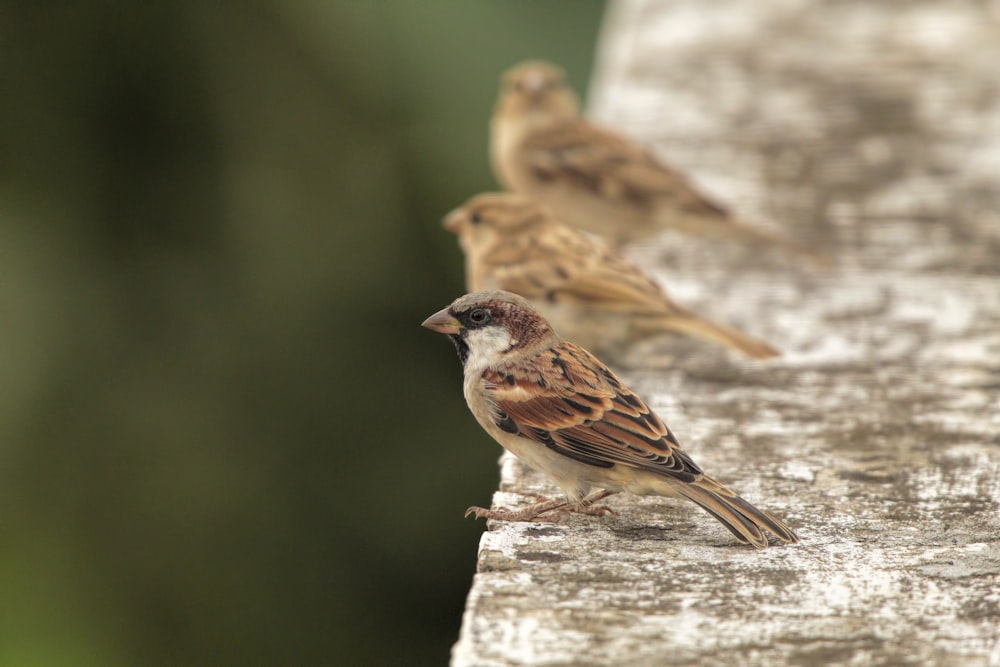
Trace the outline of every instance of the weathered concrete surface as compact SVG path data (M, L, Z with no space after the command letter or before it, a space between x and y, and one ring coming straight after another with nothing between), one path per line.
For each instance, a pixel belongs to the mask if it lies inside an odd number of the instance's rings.
M613 496L613 517L573 517L560 524L491 524L480 545L479 565L453 661L455 665L1000 665L1000 69L1000 2L724 2L626 0L611 6L591 108L594 115L644 138L744 216L829 248L840 264L830 272L792 265L783 257L756 257L736 248L671 236L634 254L659 275L679 299L779 345L789 353L779 361L750 364L698 347L664 356L662 344L636 351L624 376L658 411L704 468L798 528L803 543L759 552L737 546L727 532L697 507L666 499ZM504 459L498 505L521 505L526 491L556 494L556 489L512 459Z

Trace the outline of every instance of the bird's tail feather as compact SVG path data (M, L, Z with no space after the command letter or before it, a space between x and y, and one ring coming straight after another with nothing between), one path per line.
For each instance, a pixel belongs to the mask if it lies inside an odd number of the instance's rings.
M702 319L692 313L668 316L658 319L656 326L662 329L685 334L709 340L734 349L753 359L765 359L780 356L780 351L764 341L754 338L735 329Z
M743 543L759 548L768 547L767 531L786 543L798 543L798 538L794 531L783 522L767 512L760 510L725 487L707 477L693 484L685 484L676 489L681 495L693 501L718 520ZM712 489L706 488L710 484Z

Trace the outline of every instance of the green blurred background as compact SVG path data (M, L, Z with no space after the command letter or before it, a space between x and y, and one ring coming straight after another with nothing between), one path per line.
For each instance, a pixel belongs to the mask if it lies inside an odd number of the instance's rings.
M585 90L603 5L599 0L275 2L0 2L0 449L0 664L445 664L456 637L483 524L461 517L466 505L489 503L500 449L475 425L462 400L460 366L448 341L419 327L421 320L461 293L461 259L454 239L440 229L441 215L473 193L496 188L486 160L487 123L500 71L521 59L542 56L565 65L576 88Z

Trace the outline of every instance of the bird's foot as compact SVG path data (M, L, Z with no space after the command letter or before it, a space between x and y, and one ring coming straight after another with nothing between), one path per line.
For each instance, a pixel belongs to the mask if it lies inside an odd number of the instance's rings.
M606 506L594 505L599 501L613 494L613 491L602 490L589 495L584 498L578 503L572 503L566 498L549 499L539 494L528 494L538 501L533 504L520 510L514 510L502 507L494 509L487 509L474 506L466 509L465 516L474 515L476 519L483 518L504 521L547 521L558 522L571 513L577 513L595 516L603 516L613 513L612 509Z
M474 506L466 509L465 516L474 515L477 519L484 518L502 521L557 521L561 518L558 514L555 518L541 517L542 515L564 507L569 504L568 499L545 499L520 510L513 510L502 506L495 509L487 509Z

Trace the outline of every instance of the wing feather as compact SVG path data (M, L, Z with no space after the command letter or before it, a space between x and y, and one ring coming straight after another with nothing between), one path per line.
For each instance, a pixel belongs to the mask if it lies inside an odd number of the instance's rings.
M671 315L688 316L690 312L675 304L663 290L640 269L602 244L560 224L552 224L545 228L545 233L513 234L491 246L490 253L483 253L480 260L487 267L493 285L532 299L546 298L555 294L559 300L569 300L602 310L653 316Z
M663 163L645 149L619 135L586 122L562 124L531 136L525 142L525 154L536 176L543 180L569 180L600 195L629 199L640 204L651 205L654 199L668 198L676 200L673 205L682 210L728 218L729 212L725 207L710 199L697 190L683 173Z
M606 366L580 347L568 342L563 342L556 347L544 350L535 358L531 373L526 374L504 366L484 372L490 400L494 408L494 421L503 430L530 438L566 456L590 465L607 468L616 465L625 465L648 470L690 482L701 478L702 471L681 448L671 431L639 397L623 386Z

